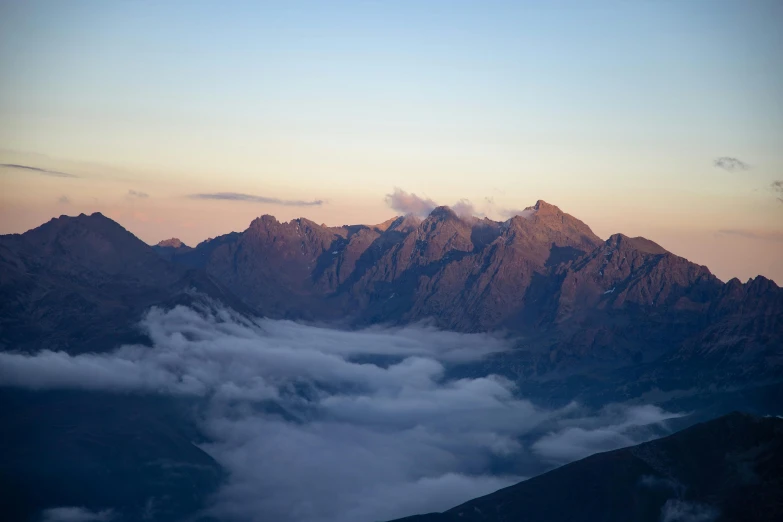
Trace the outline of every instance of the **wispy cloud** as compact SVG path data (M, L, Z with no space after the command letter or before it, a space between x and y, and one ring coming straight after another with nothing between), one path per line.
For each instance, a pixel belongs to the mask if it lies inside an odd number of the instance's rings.
M684 414L667 412L654 405L646 405L626 407L618 405L612 405L604 408L598 415L557 421L561 429L549 433L534 443L531 448L533 452L552 462L564 463L585 457L595 453L633 445L639 442L639 436L643 432L642 428L659 426L667 420L684 416ZM654 431L648 431L648 438L655 438Z
M495 203L494 197L485 197L485 207L486 209L485 214L492 216L497 216L504 220L518 216L527 217L535 211L529 209L526 210L515 208L498 207Z
M729 172L746 171L750 169L750 165L739 159L734 157L719 157L714 160L713 163L715 167L720 168Z
M779 194L783 194L783 180L777 180L773 182L772 182L770 186L771 190L776 193ZM779 202L783 203L783 197L778 196L777 199Z
M59 197L57 201L60 204L66 204L66 205L71 203L71 200L65 195L63 195Z
M711 522L719 518L720 512L716 507L706 504L692 502L676 499L669 499L664 505L661 510L660 522Z
M487 215L483 212L479 211L471 201L464 198L455 203L452 208L457 215L463 218L474 216L479 217L484 217Z
M722 229L717 232L720 235L728 235L742 237L750 239L779 242L783 242L783 231L755 231L744 229Z
M42 514L42 522L107 522L114 519L114 514L112 510L93 511L82 507L57 507L44 510Z
M502 208L497 210L498 215L506 219L512 218L516 216L519 216L527 218L534 213L534 210L528 209L516 209Z
M134 190L129 190L127 195L130 197L142 199L148 198L150 196L147 193Z
M0 167L3 167L11 169L23 170L36 173L43 175L55 177L70 178L76 178L80 177L73 174L30 166L14 164L0 164Z
M272 197L254 195L241 193L227 192L219 192L217 193L206 193L192 194L188 196L190 199L211 200L222 200L243 202L260 203L285 206L321 206L325 202L321 199L308 201L302 200L288 200Z
M407 192L399 188L395 188L394 192L385 196L385 201L390 207L396 211L408 214L412 214L421 217L425 217L429 215L432 210L438 206L436 202L429 198L419 196L414 193Z

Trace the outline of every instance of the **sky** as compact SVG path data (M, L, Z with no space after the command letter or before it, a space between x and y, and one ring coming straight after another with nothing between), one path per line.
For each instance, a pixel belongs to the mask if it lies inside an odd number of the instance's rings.
M301 216L330 225L383 222L397 212L388 203L396 188L448 206L468 199L478 213L501 220L504 209L525 208L542 198L586 222L603 239L615 232L648 237L675 253L707 266L723 280L764 275L783 285L783 24L783 2L736 0L553 2L202 2L0 1L0 233L24 232L56 216L101 211L149 243L176 236L189 244L246 227L254 217L267 213L286 221Z

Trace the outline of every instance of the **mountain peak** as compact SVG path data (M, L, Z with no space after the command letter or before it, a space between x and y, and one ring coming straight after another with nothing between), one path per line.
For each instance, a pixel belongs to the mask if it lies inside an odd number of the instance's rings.
M753 289L757 291L762 293L766 291L772 290L776 290L779 288L775 282L761 275L758 275L754 278L749 278L746 284L748 289Z
M312 228L329 228L319 224L309 219L304 217L300 217L289 222L289 224L296 224L300 226L306 226Z
M389 231L408 232L413 230L421 224L421 219L412 214L408 214L404 216L397 216L375 227L382 231Z
M96 212L89 215L82 213L76 216L62 215L57 218L53 218L48 222L34 229L32 229L24 233L27 237L57 234L64 230L75 230L88 231L108 235L129 233L124 227L115 221L99 212Z
M161 241L155 245L161 247L180 248L190 248L182 242L179 238L170 238Z
M279 224L278 220L274 216L267 214L265 214L256 218L250 223L249 228L259 228L271 225Z
M371 225L370 228L374 228L382 231L386 231L405 218L405 216L395 216L381 223L375 225Z
M647 254L660 255L669 253L668 251L656 243L643 237L636 237L632 238L620 233L615 233L606 241L606 245L617 249L625 247L631 248Z
M543 200L539 200L532 206L525 207L522 212L514 217L529 217L534 214L541 216L544 215L551 215L564 214L560 208L555 205L548 203Z
M530 233L540 233L535 231L547 230L546 234L552 234L552 239L558 237L562 239L567 237L566 243L572 246L579 245L584 251L591 250L601 244L602 240L592 232L589 226L573 216L564 212L558 207L539 199L534 206L525 207L524 211L513 217L504 224L511 230L526 230Z
M543 200L538 200L532 209L537 212L552 213L557 213L562 211L556 206L546 202Z
M439 206L432 210L428 217L439 221L450 219L458 219L457 215L450 207L446 206Z

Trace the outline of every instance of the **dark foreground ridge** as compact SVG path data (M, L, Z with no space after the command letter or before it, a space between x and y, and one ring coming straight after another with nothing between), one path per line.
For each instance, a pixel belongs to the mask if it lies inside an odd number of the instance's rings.
M775 417L765 418L739 413L733 413L714 420L696 425L667 437L632 447L594 455L456 507L446 512L406 517L395 522L565 522L592 521L621 522L700 521L755 522L783 520L783 420Z

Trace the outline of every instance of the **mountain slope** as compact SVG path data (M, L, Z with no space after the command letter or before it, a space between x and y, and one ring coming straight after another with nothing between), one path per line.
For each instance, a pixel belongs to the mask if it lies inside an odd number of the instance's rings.
M190 289L196 289L232 304L242 306L220 291L215 283L198 274L166 261L151 248L115 222L100 214L72 217L62 216L26 233L0 236L0 348L27 351L42 349L65 350L71 353L107 350L122 342L137 342L144 339L135 326L141 316L150 306L191 302Z
M684 430L667 437L632 447L591 456L454 508L444 513L408 517L398 522L509 522L515 520L530 522L627 521L650 522L684 520L719 521L775 521L783 517L783 420L776 418L761 418L735 413Z
M202 439L188 409L170 397L76 391L34 391L0 388L0 399L4 407L0 410L0 456L4 465L0 468L0 510L3 520L39 522L41 510L66 506L81 506L97 512L112 508L115 522L144 520L166 522L177 520L192 520L192 515L203 508L225 478L222 467L193 443Z
M358 282L352 293L364 296L364 315L369 322L396 320L409 322L427 319L442 327L466 331L488 330L502 325L508 317L526 306L525 295L535 277L546 275L552 267L592 250L600 241L585 224L540 200L535 207L526 208L527 217L517 216L504 223L497 223L490 220L462 219L447 207L439 207L415 230L380 260L374 269Z

